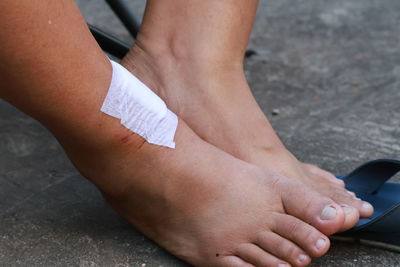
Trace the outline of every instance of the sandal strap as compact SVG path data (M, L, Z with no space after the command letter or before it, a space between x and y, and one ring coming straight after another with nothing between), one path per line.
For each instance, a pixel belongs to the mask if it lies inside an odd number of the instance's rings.
M352 191L365 193L370 194L376 193L383 184L392 177L398 172L400 171L400 161L391 159L380 159L376 160L370 161L360 166L343 178L346 185L346 188Z

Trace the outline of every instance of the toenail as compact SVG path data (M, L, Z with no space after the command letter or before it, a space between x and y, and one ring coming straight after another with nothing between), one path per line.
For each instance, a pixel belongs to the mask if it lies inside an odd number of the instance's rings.
M347 193L354 197L355 197L355 193L350 191L347 191Z
M337 214L336 208L332 206L326 206L323 210L321 214L321 217L319 217L323 220L329 220L335 218Z
M299 257L299 261L302 262L307 260L308 256L304 254L300 254Z
M280 263L279 262L278 267L288 267L289 265L285 263Z
M366 212L371 212L373 210L373 206L369 203L368 202L364 202L362 205L361 209Z
M353 213L353 208L349 206L345 205L341 205L342 208L345 213L345 214L349 214Z
M326 241L323 239L318 239L316 243L316 245L315 243L317 249L320 250L324 249L326 245Z
M352 198L355 200L362 200L360 198L356 197Z

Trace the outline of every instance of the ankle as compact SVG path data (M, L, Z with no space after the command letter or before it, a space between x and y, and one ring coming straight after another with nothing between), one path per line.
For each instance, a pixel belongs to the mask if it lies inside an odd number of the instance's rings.
M194 32L188 33L187 32L169 31L162 33L143 27L137 38L137 43L149 53L154 53L158 58L167 55L174 58L180 62L191 61L199 62L199 59L205 62L210 62L227 65L236 64L242 67L244 56L244 50L237 47L234 49L228 45L224 45L226 42L223 37L219 35L218 40L213 39L211 35L199 35Z
M184 115L180 113L182 106L180 100L190 98L199 100L213 96L216 102L220 99L234 103L237 99L242 97L242 93L238 93L244 88L248 88L246 94L250 93L242 66L237 64L231 63L224 65L220 65L209 62L203 58L199 57L193 60L188 60L184 61L180 58L175 57L171 51L161 45L157 48L149 48L138 41L120 63L151 89L166 102L169 108L179 115Z
M122 63L127 69L136 74L144 76L152 76L146 84L151 87L151 83L153 83L153 87L160 87L160 77L164 76L170 79L172 75L185 75L196 72L197 76L204 77L211 79L223 76L229 76L244 77L243 64L243 57L228 56L222 53L218 54L209 50L204 47L191 47L172 41L167 43L166 41L153 40L148 37L144 37L140 33L134 46L122 61ZM156 88L151 89L158 90Z

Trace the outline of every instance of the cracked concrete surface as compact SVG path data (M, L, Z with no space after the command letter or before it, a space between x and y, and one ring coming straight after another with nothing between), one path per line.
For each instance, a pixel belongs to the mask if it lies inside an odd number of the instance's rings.
M394 0L295 0L261 1L257 18L249 47L257 53L246 60L246 72L257 100L285 143L301 160L314 163L335 173L346 173L364 161L377 158L400 158L400 1ZM76 171L50 133L39 124L1 100L0 103L0 265L5 266L185 266L132 228L127 222L114 213L103 200L99 192ZM312 266L400 266L400 254L355 244L335 242L327 255L314 261ZM128 42L133 42L102 1L82 0L78 2L88 21ZM138 16L143 12L144 1L129 1Z

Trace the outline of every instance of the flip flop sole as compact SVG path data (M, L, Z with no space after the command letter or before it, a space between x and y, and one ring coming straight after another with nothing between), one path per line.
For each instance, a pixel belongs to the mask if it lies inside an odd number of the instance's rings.
M337 236L335 235L330 237L331 240L335 242L358 243L369 247L370 247L382 249L398 253L400 253L400 246L395 245L387 243L383 241L372 240L370 239L365 239L361 237L351 236ZM397 237L400 238L400 235Z
M362 218L355 227L343 233L337 234L331 237L333 241L355 242L369 246L388 250L400 253L400 183L390 183L386 181L395 174L400 171L400 161L385 159L381 159L365 163L346 176L336 176L346 182L346 188L356 193L357 197L369 202L374 206L375 212L371 218Z

